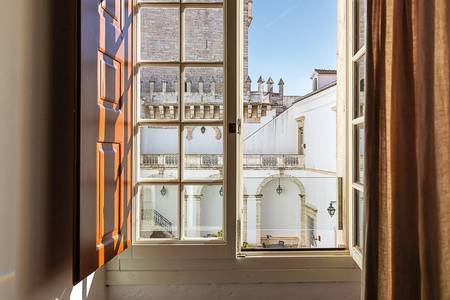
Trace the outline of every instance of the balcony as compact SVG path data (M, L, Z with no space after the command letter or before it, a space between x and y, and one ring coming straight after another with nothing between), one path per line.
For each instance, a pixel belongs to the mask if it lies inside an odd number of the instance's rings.
M278 169L282 168L287 170L292 169L304 169L304 155L292 154L247 154L243 156L243 165L244 169ZM223 155L219 154L189 154L185 156L185 168L190 169L203 169L207 168L214 169L219 169L223 167ZM141 154L141 168L146 169L164 169L177 168L179 158L177 154Z

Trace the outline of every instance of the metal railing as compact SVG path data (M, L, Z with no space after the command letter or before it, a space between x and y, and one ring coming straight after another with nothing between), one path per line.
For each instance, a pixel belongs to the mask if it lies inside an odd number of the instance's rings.
M141 216L141 220L153 220L153 221L155 225L160 227L166 232L173 234L173 230L172 229L173 223L157 211L158 210L152 209L142 209Z

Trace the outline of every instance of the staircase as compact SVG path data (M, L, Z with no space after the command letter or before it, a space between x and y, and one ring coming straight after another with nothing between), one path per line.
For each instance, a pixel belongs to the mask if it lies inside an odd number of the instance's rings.
M141 209L141 236L145 236L149 238L171 238L174 236L173 227L173 223L161 214L161 213L154 209Z

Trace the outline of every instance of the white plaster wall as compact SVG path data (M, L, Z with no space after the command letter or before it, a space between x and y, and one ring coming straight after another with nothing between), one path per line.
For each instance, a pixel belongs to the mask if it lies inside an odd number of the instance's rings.
M259 128L263 127L269 122L276 117L276 109L272 109L268 111L267 112L266 116L261 117L261 118L260 122L256 123L244 123L242 132L243 134L243 140L245 141L248 137L256 132ZM245 110L244 108L244 112L245 114Z
M220 128L220 135L218 139L216 133L211 126L205 126L205 130L206 128L204 135L201 131L201 127L195 127L192 133L192 140L185 140L185 137L182 138L186 141L184 146L186 154L223 154L223 128Z
M328 85L334 82L336 82L337 76L336 74L320 74L318 77L318 85L319 89L320 89L327 86Z
M171 128L155 127L143 127L141 133L140 140L141 138L141 154L174 154L178 153L178 129L175 127ZM196 126L192 133L192 139L188 140L186 138L186 131L183 132L183 137L184 149L186 154L223 154L223 128L219 127L220 133L218 136L211 126L205 126L205 133L203 134L200 129L202 127Z
M143 127L140 134L141 146L141 154L178 154L178 131L177 127L161 127L153 126L151 127Z
M269 235L281 237L300 237L300 230L301 226L300 222L301 218L300 199L300 190L291 179L281 179L280 184L283 188L283 192L279 195L276 191L278 184L278 179L274 178L273 180L266 184L262 190L263 196L261 200L261 236Z
M251 154L298 154L298 124L296 119L303 116L305 117L304 135L304 143L306 144L305 155L305 167L320 170L334 172L336 171L336 113L334 109L336 105L336 85L328 89L296 103L284 112L252 134L244 140L244 153ZM244 132L250 132L251 128L244 127Z
M305 190L305 201L317 209L316 229L316 235L321 235L321 241L317 241L317 247L337 247L336 233L338 222L338 209L334 216L330 217L327 210L330 201L337 201L337 178L331 175L327 175L319 172L306 170L286 170L281 181L284 191L281 195L276 194L275 190L278 184L278 178L281 174L276 170L244 170L244 183L247 195L255 195L261 192L270 196L264 197L262 201L269 199L269 205L265 206L268 209L262 214L263 218L271 217L269 223L271 227L275 227L286 222L292 222L288 227L294 229L289 233L293 236L298 236L294 226L298 226L293 220L289 221L281 218L290 212L279 211L285 209L291 209L296 210L297 204L293 199L299 199L298 195L299 191L297 185L293 184L294 178L300 181ZM255 244L256 240L256 202L251 196L247 202L247 242ZM270 182L268 187L264 189L263 180L272 176L274 180ZM284 208L280 205L290 203ZM337 210L337 202L333 205Z
M336 209L336 213L332 218L328 213L327 209L329 205L330 201L337 201L337 179L333 177L318 177L300 178L305 188L306 201L311 204L317 209L316 230L315 234L320 236L321 240L317 242L317 247L321 248L333 248L338 247L336 235L338 217L337 202L333 204Z
M327 299L354 300L360 299L360 285L356 282L350 282L346 283L297 283L275 284L218 284L196 285L168 285L134 286L109 286L107 289L108 300L139 300L143 299L154 300L210 300L214 299L233 300L272 300L276 299L289 300L294 299L323 300Z
M174 224L178 224L178 208L179 204L178 197L178 189L176 185L165 185L167 192L164 197L161 193L162 185L148 185L142 187L143 197L143 208L148 209L154 209Z
M221 197L219 192L221 186L217 185L211 186L205 186L202 190L202 199L200 205L200 223L202 227L201 230L203 234L217 234L217 232L223 229L223 197Z

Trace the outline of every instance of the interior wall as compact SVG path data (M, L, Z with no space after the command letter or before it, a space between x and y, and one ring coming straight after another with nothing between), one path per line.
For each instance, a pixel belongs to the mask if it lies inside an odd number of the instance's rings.
M0 155L2 170L0 174L1 193L0 216L0 235L2 239L0 246L0 299L75 299L104 299L104 274L99 272L75 287L72 283L73 213L74 175L73 160L75 147L74 138L74 104L76 83L74 70L76 45L75 40L75 1L41 0L2 1L0 14L2 45L0 49L3 64L0 70L1 100L1 140Z
M20 103L19 74L16 69L20 67L19 54L17 51L19 42L12 29L19 27L19 5L18 1L9 1L6 3L2 3L2 9L0 9L0 34L1 38L0 57L3 57L0 72L0 116L1 121L0 132L1 137L0 142L0 164L3 170L0 174L0 235L2 238L0 245L0 299L13 299L15 295L15 284L16 256L15 252L16 240L15 213L16 215L16 202L20 190L18 181L19 171L20 154L16 151L11 151L11 149L19 149L21 142L19 131L21 126L19 109Z
M198 285L163 285L141 286L109 286L107 289L107 296L109 300L139 300L143 299L152 300L206 300L215 299L238 300L266 300L281 299L286 300L297 299L328 299L351 300L360 299L359 292L359 283L352 282L348 283L312 283L268 284L220 284Z

